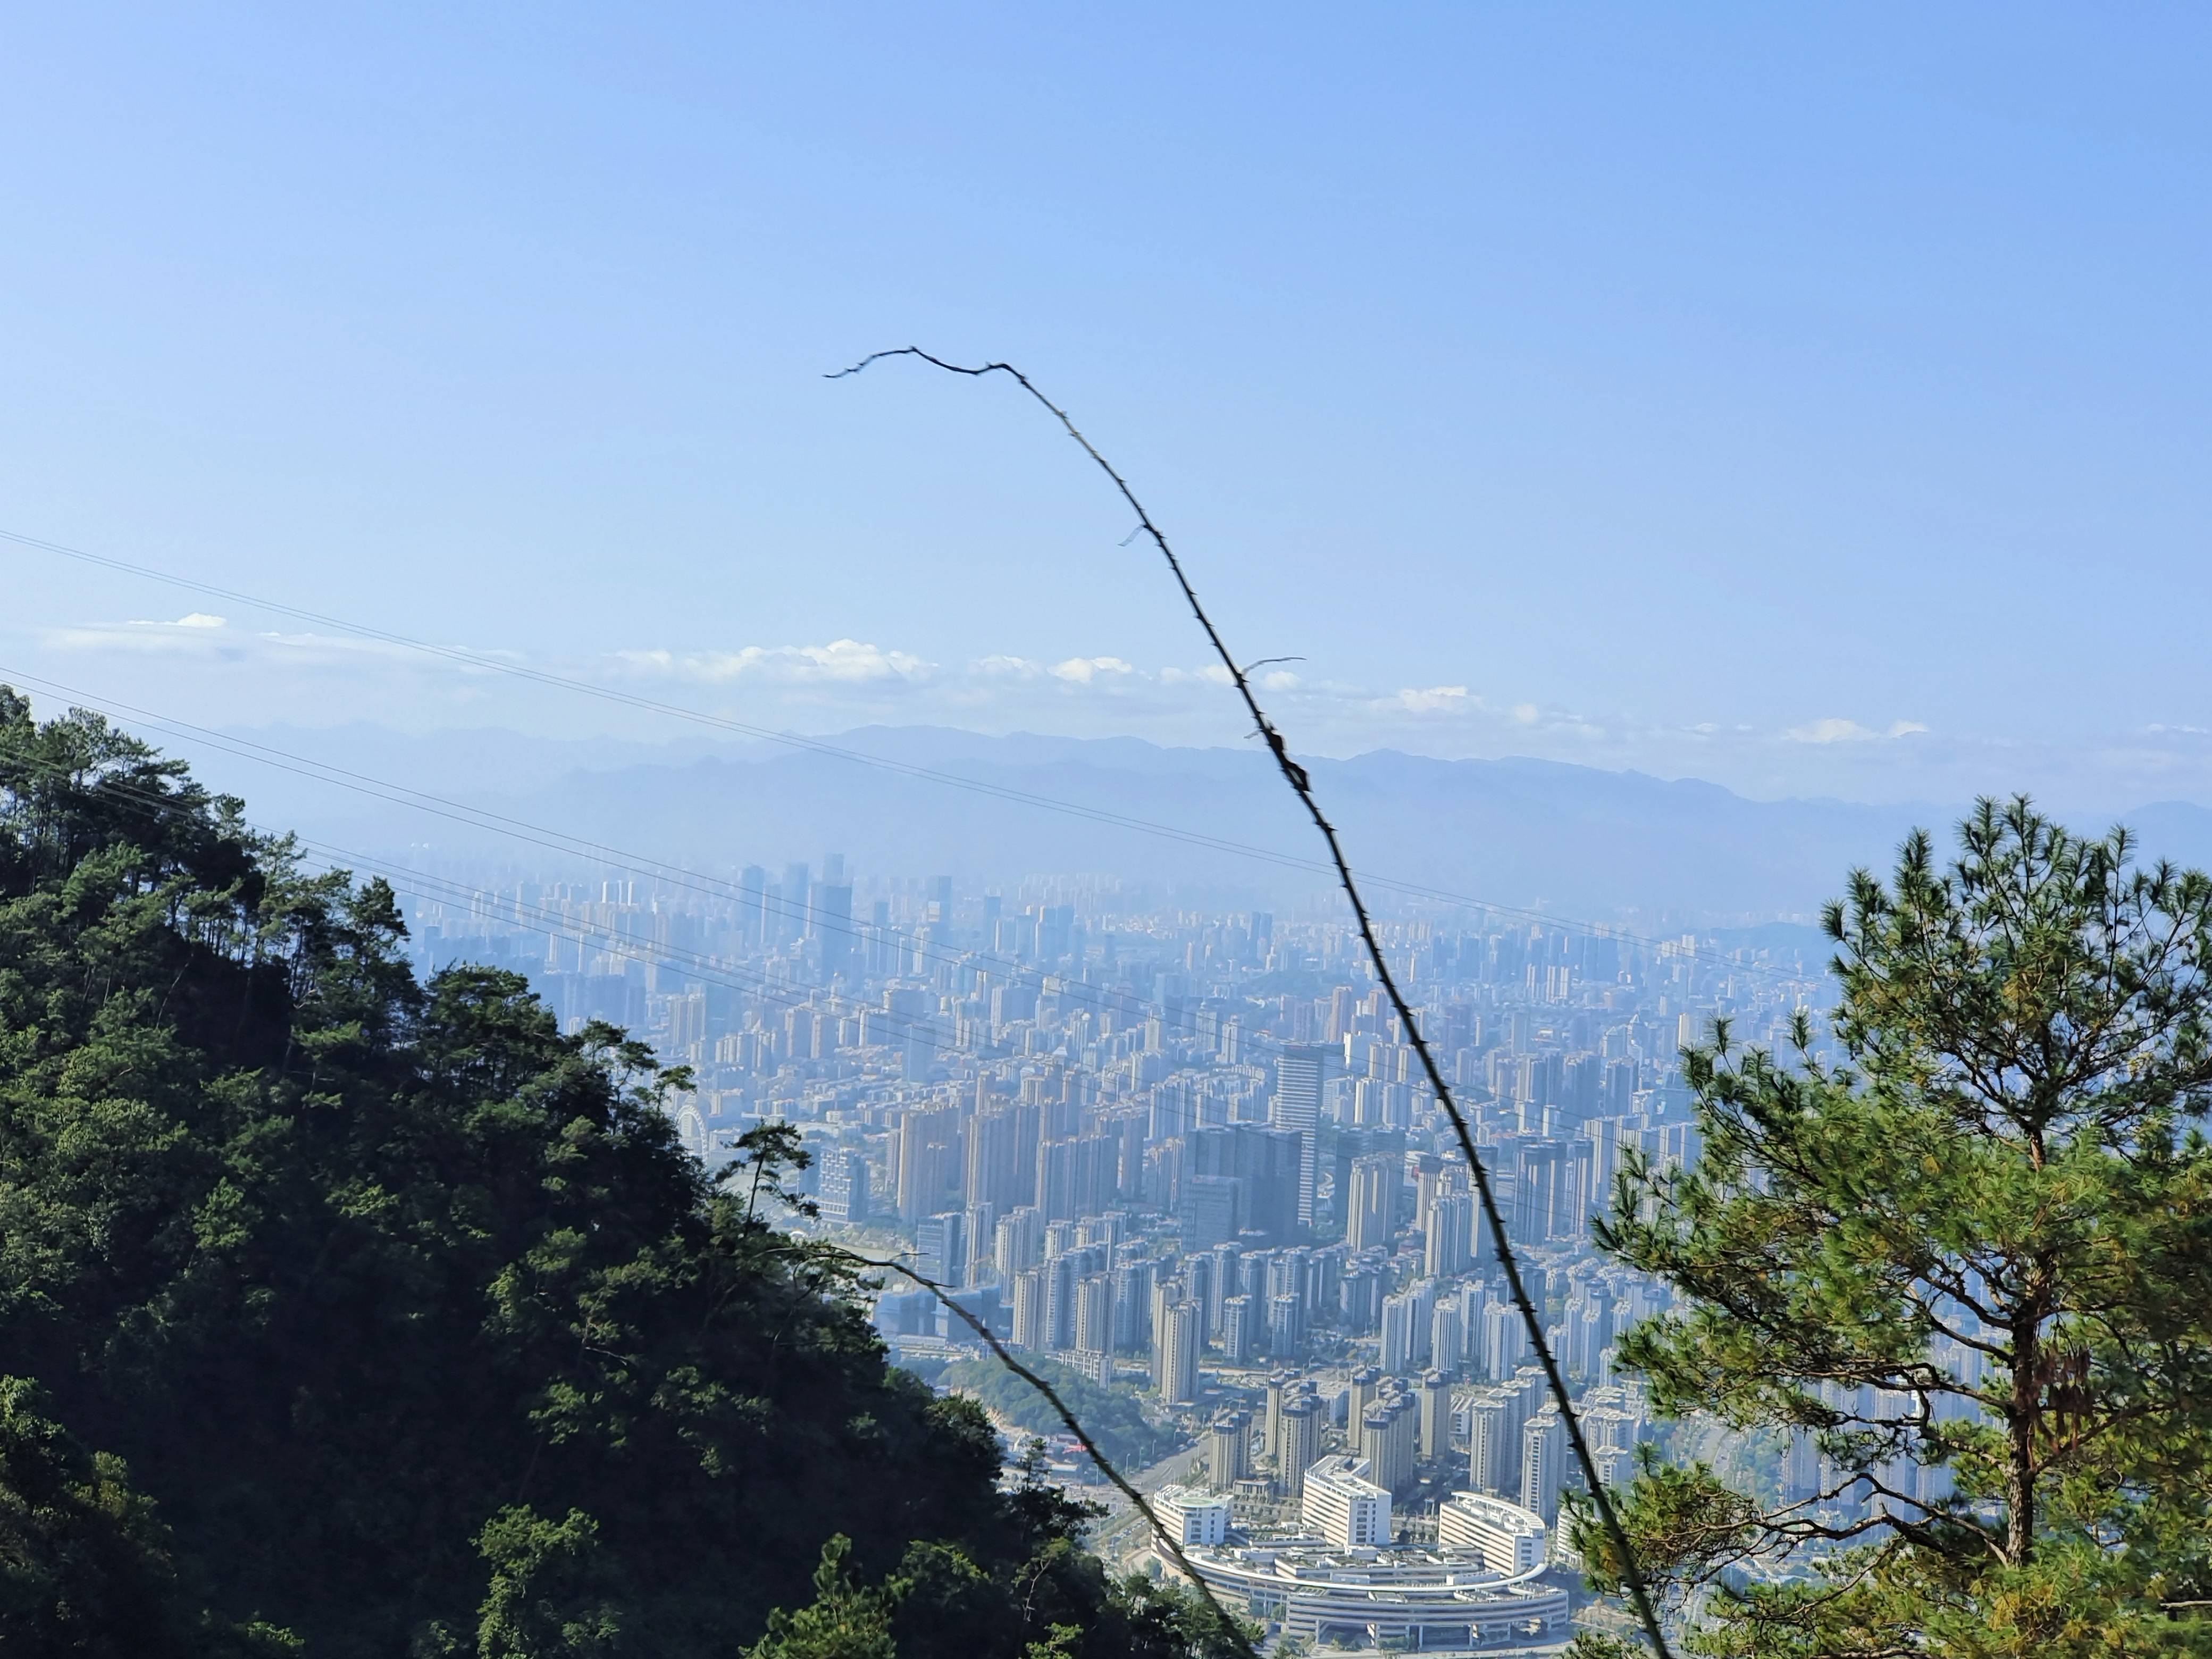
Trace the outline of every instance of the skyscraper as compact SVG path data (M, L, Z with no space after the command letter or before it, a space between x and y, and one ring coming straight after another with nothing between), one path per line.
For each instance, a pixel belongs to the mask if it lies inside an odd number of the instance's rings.
M1437 1461L1449 1454L1450 1424L1450 1390L1449 1379L1443 1372L1432 1370L1422 1377L1419 1422L1419 1455L1425 1461Z
M1243 1412L1231 1411L1215 1419L1209 1431L1207 1462L1210 1485L1218 1491L1227 1491L1249 1474L1249 1418Z
M1485 1390L1475 1396L1469 1409L1469 1482L1479 1490L1501 1495L1517 1495L1521 1447L1515 1403L1501 1390Z
M1286 1045L1279 1051L1276 1068L1276 1087L1270 1117L1277 1128L1298 1134L1297 1218L1300 1227L1310 1230L1315 1221L1318 1130L1327 1060L1332 1050L1320 1045Z
M896 1189L899 1216L910 1224L936 1212L947 1200L959 1195L961 1114L957 1105L949 1104L911 1107L900 1117L896 1145Z
M922 1276L949 1288L957 1288L965 1284L968 1259L964 1212L945 1211L921 1220L916 1227L917 1270Z
M1321 1455L1324 1407L1319 1398L1312 1394L1303 1394L1285 1401L1283 1408L1277 1476L1285 1494L1295 1499L1302 1493L1305 1473Z
M1547 1524L1557 1521L1567 1445L1563 1422L1556 1412L1547 1408L1530 1418L1523 1425L1520 1502L1522 1506L1540 1515Z
M1189 1301L1179 1301L1168 1307L1155 1334L1154 1385L1161 1399L1166 1405L1194 1404L1198 1397L1199 1361L1202 1338L1200 1309Z
M1349 1194L1344 1203L1346 1244L1355 1252L1387 1247L1394 1229L1402 1178L1402 1159L1391 1154L1372 1154L1354 1159L1350 1167Z
M1473 1196L1463 1192L1446 1191L1439 1193L1430 1205L1425 1231L1425 1272L1431 1278L1452 1279L1466 1272L1469 1265L1471 1236L1474 1209Z

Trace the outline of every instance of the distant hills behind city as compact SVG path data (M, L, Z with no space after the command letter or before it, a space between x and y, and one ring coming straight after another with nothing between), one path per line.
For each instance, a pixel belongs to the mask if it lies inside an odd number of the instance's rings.
M365 723L312 731L276 726L235 735L627 851L717 872L842 853L858 875L952 875L964 886L1011 884L1029 875L1101 874L1200 907L1296 906L1323 890L1316 836L1263 755L1255 750L1166 748L1138 739L992 736L939 727L868 727L817 740L863 760L769 742L652 745L608 739L553 740L482 728L414 735ZM1909 829L1926 824L1947 838L1964 804L1862 805L1831 799L1753 800L1711 783L1526 759L1440 760L1384 750L1307 764L1361 872L1466 898L1648 928L1812 922L1853 865L1887 866ZM498 862L544 872L573 861L538 847L210 750L194 757L201 775L249 798L256 817L364 852ZM2212 810L2167 801L2123 812L2148 857L2212 866ZM1264 857L1206 844L1207 839L1256 849Z

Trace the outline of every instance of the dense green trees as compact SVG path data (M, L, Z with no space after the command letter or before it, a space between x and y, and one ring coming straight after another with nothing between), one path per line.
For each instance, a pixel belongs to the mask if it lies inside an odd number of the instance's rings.
M645 1051L605 1028L565 1037L517 976L465 967L418 984L397 949L402 926L387 889L308 875L172 763L86 716L34 725L23 702L0 688L0 1645L11 1654L735 1655L763 1636L772 1608L810 1604L825 1541L842 1536L836 1571L931 1612L900 1632L901 1655L1012 1656L1058 1639L1073 1654L1181 1653L1190 1646L1183 1603L1112 1584L1068 1540L1080 1517L1048 1490L1000 1487L997 1445L980 1413L891 1370L830 1263L797 1253L736 1199L712 1192L655 1104L661 1082Z
M1054 1389L1115 1466L1132 1472L1165 1457L1184 1442L1180 1437L1148 1422L1133 1395L1108 1389L1068 1364L1034 1357L1024 1362ZM1049 1403L1030 1384L994 1360L975 1359L953 1362L935 1379L939 1386L974 1397L1015 1426L1041 1436L1063 1434L1065 1426Z
M1826 921L1838 945L1840 1063L1737 1048L1724 1030L1689 1064L1706 1146L1692 1173L1633 1168L1602 1236L1608 1249L1684 1293L1679 1310L1633 1332L1622 1348L1665 1412L1709 1411L1744 1429L1798 1435L1821 1490L1778 1510L1729 1490L1707 1468L1647 1468L1624 1507L1645 1570L1680 1598L1705 1601L1696 1646L1720 1654L2016 1656L2212 1652L2212 1153L2197 1126L2212 1096L2212 883L2198 873L2134 867L2127 838L2076 839L2021 802L1983 805L1963 827L1958 860L1942 868L1924 836L1909 841L1888 885L1861 872ZM1766 1571L1810 1549L1826 1559L1793 1579ZM1578 1540L1602 1580L1611 1560L1594 1526Z

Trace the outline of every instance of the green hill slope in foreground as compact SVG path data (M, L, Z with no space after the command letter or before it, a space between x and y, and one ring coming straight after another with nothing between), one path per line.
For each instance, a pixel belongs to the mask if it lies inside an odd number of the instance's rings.
M611 1030L565 1038L517 976L462 969L419 984L393 949L401 925L387 889L306 875L173 763L87 718L34 726L23 701L0 687L0 1650L14 1655L646 1656L825 1655L1183 1655L1211 1626L1188 1601L1108 1581L1069 1540L1079 1517L1046 1489L999 1490L997 1448L979 1410L894 1371L836 1281L712 1192L656 1109L652 1061Z

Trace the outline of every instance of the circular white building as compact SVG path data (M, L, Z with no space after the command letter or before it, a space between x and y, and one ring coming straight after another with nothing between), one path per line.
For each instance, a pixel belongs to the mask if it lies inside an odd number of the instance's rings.
M1284 1634L1323 1645L1399 1644L1408 1649L1510 1647L1560 1642L1571 1634L1567 1591L1541 1582L1542 1564L1504 1572L1488 1567L1480 1549L1442 1547L1344 1547L1318 1539L1301 1538L1200 1547L1186 1551L1192 1565L1231 1608L1281 1626ZM1528 1521L1540 1533L1541 1519L1530 1515Z

